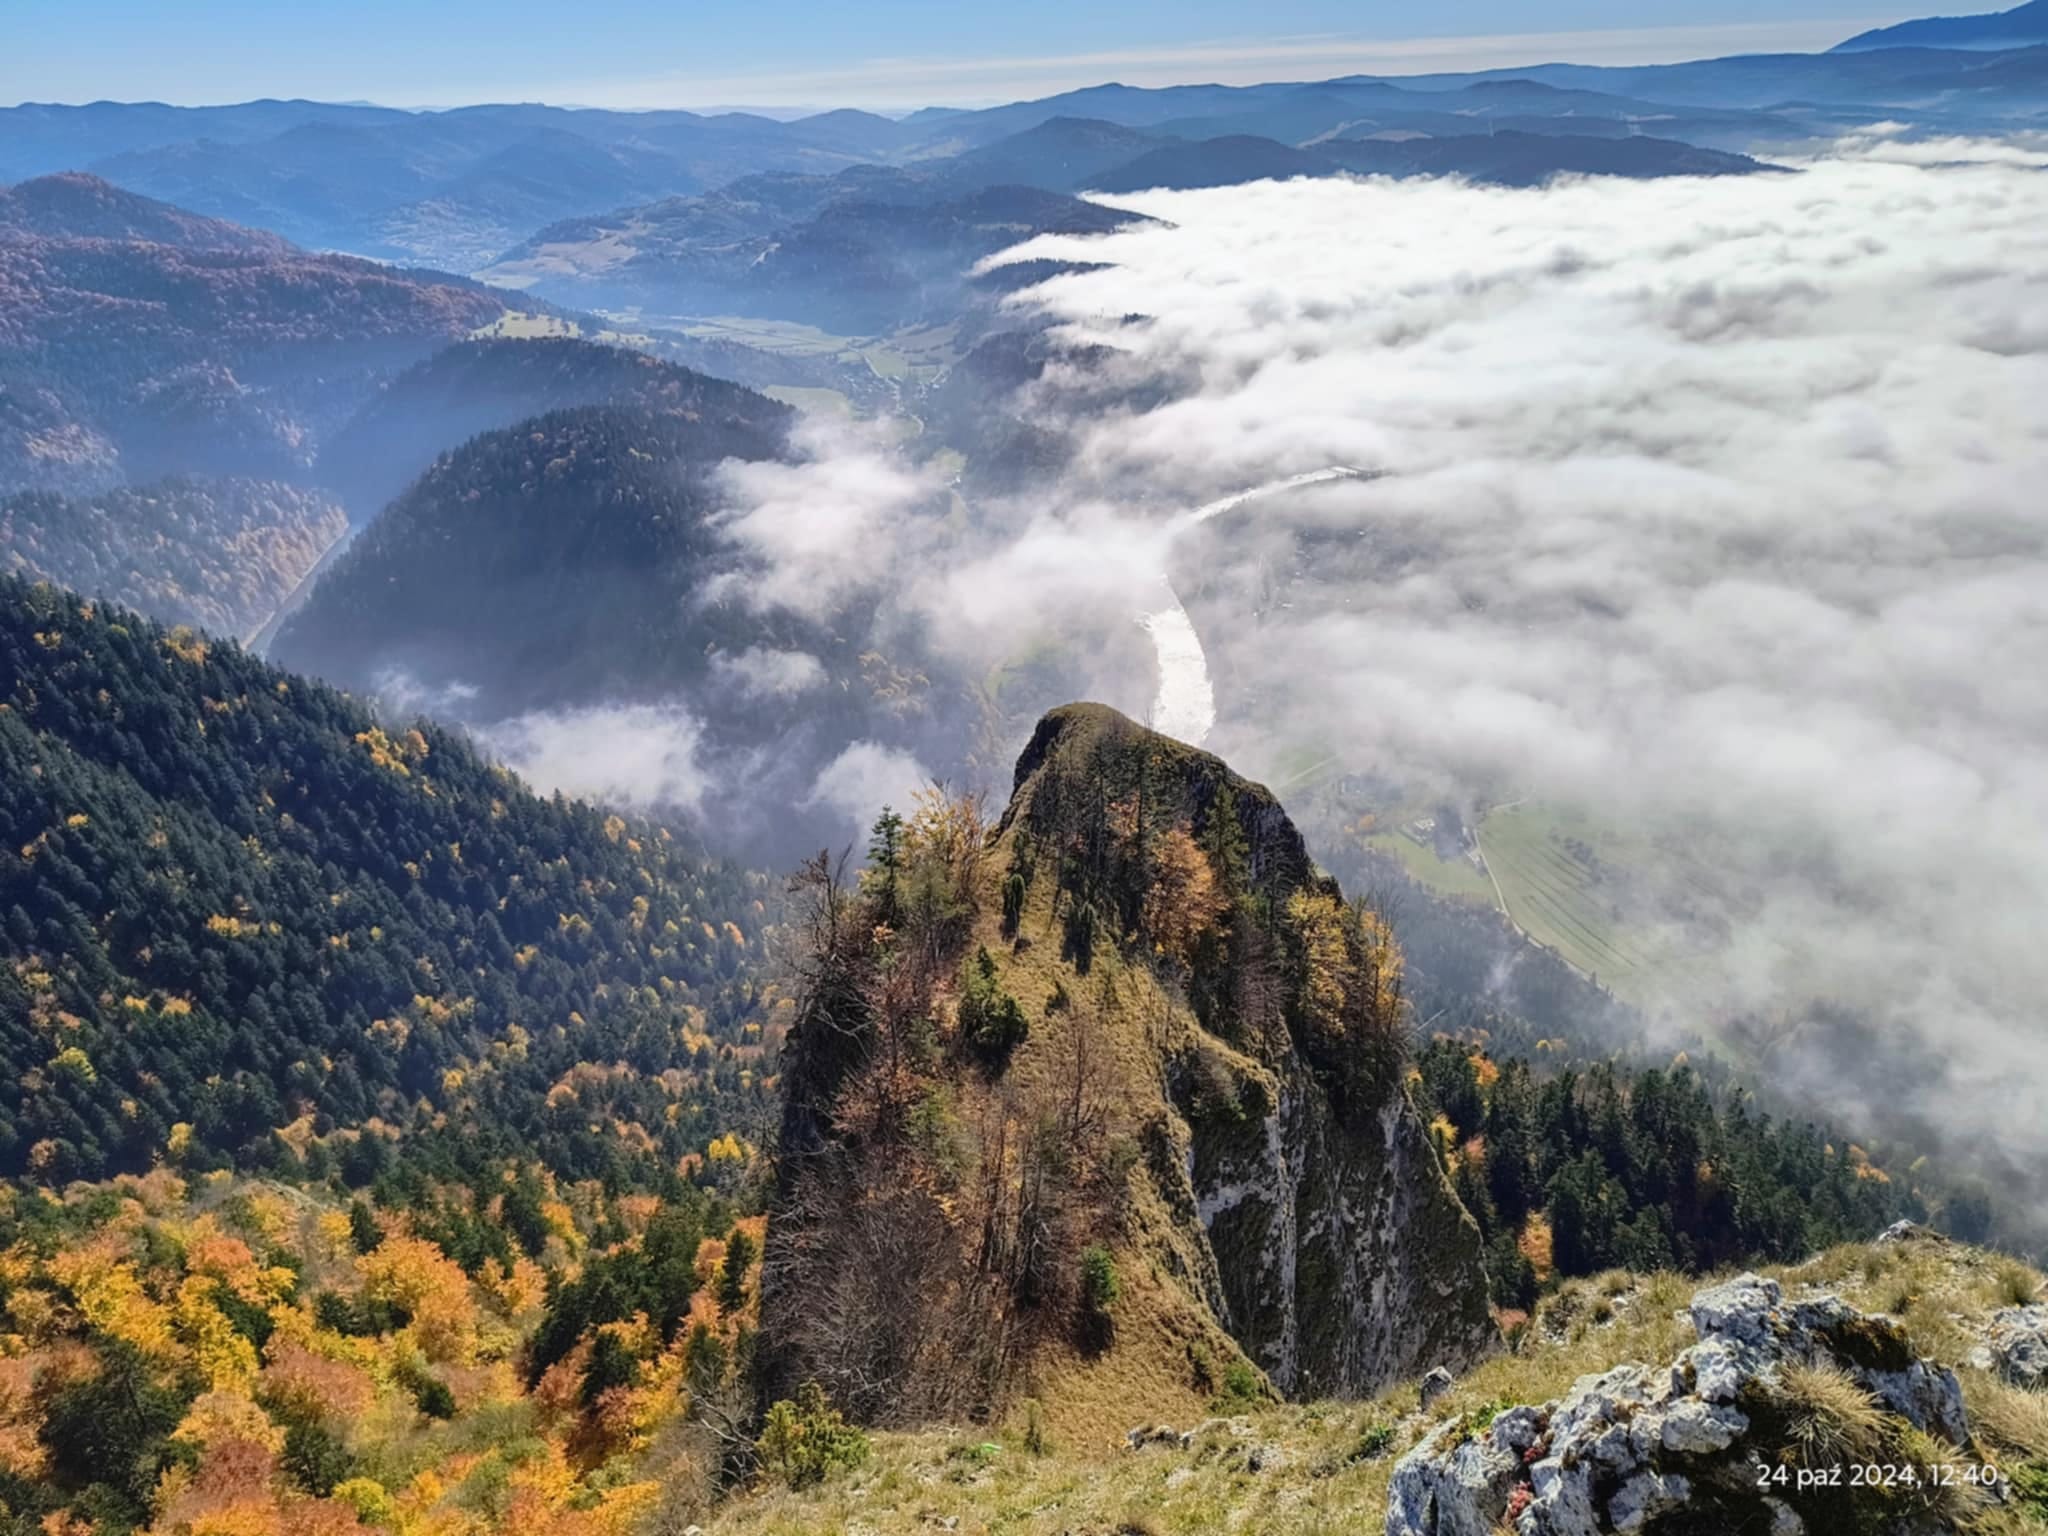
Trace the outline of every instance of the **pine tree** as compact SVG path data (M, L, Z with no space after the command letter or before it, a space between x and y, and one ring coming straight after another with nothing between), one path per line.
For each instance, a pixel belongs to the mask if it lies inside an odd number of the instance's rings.
M886 804L872 827L868 853L868 865L864 881L876 900L878 917L885 924L893 926L899 921L899 885L905 829L905 820Z
M755 1244L745 1229L735 1227L729 1237L719 1274L717 1296L721 1312L728 1317L737 1315L745 1306L747 1294L746 1283L747 1272L755 1257Z
M382 1230L367 1204L361 1200L351 1202L349 1213L349 1222L351 1241L357 1253L366 1255L374 1251L382 1242Z
M594 1340L580 1386L580 1400L586 1409L595 1405L605 1392L617 1387L631 1386L637 1378L638 1364L630 1350L614 1331L606 1329L599 1332Z

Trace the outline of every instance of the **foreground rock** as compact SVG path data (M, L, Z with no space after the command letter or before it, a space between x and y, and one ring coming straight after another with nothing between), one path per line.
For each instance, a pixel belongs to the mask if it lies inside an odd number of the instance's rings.
M1709 1521L1686 1529L1767 1532L1780 1536L1865 1528L1857 1521L1876 1516L1887 1530L1946 1530L1940 1511L1959 1491L1922 1482L1877 1488L1860 1487L1850 1464L1915 1465L1944 1462L1962 1473L1972 1459L1953 1449L1969 1438L1963 1401L1955 1374L1913 1356L1903 1329L1883 1318L1865 1316L1831 1295L1787 1303L1775 1281L1748 1275L1696 1294L1689 1313L1700 1340L1665 1368L1628 1364L1579 1380L1561 1401L1448 1421L1399 1463L1392 1481L1387 1536L1489 1536L1506 1527L1521 1536L1579 1536L1660 1529L1661 1519L1682 1509ZM1884 1415L1837 1449L1798 1454L1797 1446L1826 1444L1800 1431L1813 1415L1786 1380L1794 1367L1839 1371L1825 1380L1866 1395Z
M2027 1389L2048 1389L2048 1305L2037 1304L2000 1310L1992 1320L1988 1348L1989 1364L2007 1383Z

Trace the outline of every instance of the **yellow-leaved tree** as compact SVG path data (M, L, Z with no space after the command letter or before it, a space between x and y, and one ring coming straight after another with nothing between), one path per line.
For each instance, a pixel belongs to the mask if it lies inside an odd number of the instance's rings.
M1228 908L1228 900L1206 856L1185 826L1176 825L1157 838L1151 852L1151 881L1145 893L1141 916L1144 930L1158 952L1183 965L1190 963L1201 938L1219 925Z
M358 1261L367 1299L391 1303L412 1316L408 1329L426 1358L438 1363L468 1364L474 1352L476 1319L474 1301L466 1274L433 1243L407 1234L391 1235Z

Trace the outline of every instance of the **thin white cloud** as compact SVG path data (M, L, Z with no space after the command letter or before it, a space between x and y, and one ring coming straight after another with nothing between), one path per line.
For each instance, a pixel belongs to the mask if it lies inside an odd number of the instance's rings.
M1875 21L1834 18L1451 36L1391 37L1348 35L1247 36L1032 56L879 57L842 64L755 72L667 74L620 79L590 79L519 88L518 96L622 109L676 106L714 100L787 101L901 110L936 103L976 106L1028 99L1116 80L1135 86L1170 86L1191 81L1243 86L1278 79L1327 79L1349 74L1424 74L1521 67L1556 60L1595 65L1655 64L1744 53L1821 51L1860 31L1898 19L1892 15Z
M808 808L821 807L835 811L851 831L863 834L884 806L907 812L917 794L931 783L931 776L913 755L869 740L852 743L819 773L802 805Z
M806 652L750 647L737 653L722 654L714 658L713 671L728 680L744 694L753 697L788 696L805 692L825 681L826 671L818 658Z
M727 462L719 473L731 509L721 520L728 538L760 561L754 574L726 576L711 585L707 597L736 596L758 610L777 608L820 618L853 594L891 575L901 530L937 488L937 482L902 462L878 428L816 416L802 418L791 437L799 455L793 461Z

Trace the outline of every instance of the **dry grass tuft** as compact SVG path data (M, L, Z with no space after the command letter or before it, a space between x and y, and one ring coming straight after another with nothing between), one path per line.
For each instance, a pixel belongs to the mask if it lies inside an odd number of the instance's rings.
M2048 1462L2048 1394L2016 1388L1988 1373L1973 1373L1963 1386L1971 1420L1978 1435L2004 1451L2029 1459Z
M2041 1299L2043 1278L2031 1267L2015 1259L2001 1259L1994 1264L1989 1282L1994 1305L2001 1307L2028 1305Z
M1883 1451L1887 1435L1887 1416L1875 1397L1833 1364L1810 1366L1786 1365L1779 1373L1779 1396L1786 1418L1787 1448L1800 1464L1817 1467L1872 1460Z
M1646 1316L1665 1316L1686 1308L1700 1283L1675 1271L1663 1270L1650 1275L1643 1281L1640 1294L1642 1307Z

